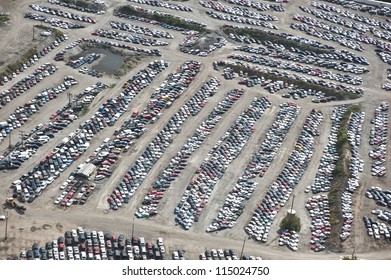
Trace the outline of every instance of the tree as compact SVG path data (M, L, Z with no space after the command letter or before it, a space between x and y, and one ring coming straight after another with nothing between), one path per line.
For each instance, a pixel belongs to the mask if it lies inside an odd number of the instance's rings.
M295 216L289 219L287 215L281 222L280 224L280 228L289 230L293 231L300 232L301 228L301 222L299 217Z

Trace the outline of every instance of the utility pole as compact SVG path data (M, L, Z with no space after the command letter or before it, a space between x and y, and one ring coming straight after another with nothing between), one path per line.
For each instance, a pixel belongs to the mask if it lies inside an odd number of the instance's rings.
M68 95L69 107L71 107L72 103L73 96L72 93L68 92Z
M8 211L5 211L6 216L5 223L6 221L5 231L5 235L4 240L7 240L8 236L8 217L9 219Z
M12 130L10 130L9 139L9 148L13 147L12 146L11 142Z
M20 135L22 143L22 148L24 148L24 140L25 134L24 136L24 131L20 131Z
M291 214L292 212L294 203L295 195L293 194L292 202L291 207Z
M33 39L32 39L34 42L35 38L34 33L35 29L34 31L34 26L32 26L33 30Z
M240 256L240 260L244 259L243 258L243 254L245 246L246 240L248 239L247 235L244 239L242 247Z
M132 230L132 241L133 243L134 233L134 227L135 217L133 216Z

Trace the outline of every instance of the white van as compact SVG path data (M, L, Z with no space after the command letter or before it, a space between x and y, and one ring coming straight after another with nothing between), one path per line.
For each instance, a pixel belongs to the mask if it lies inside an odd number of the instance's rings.
M17 180L12 183L12 188L15 188L18 184L20 186L22 182L21 180Z
M21 194L22 190L22 189L21 185L17 185L15 186L16 192L17 194Z

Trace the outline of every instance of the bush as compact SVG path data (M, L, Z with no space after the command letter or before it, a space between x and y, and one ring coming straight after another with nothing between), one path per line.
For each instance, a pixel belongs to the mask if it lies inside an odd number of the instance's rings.
M3 15L1 16L0 17L0 22L3 23L10 21L10 17L7 15Z
M300 232L301 228L301 222L299 217L295 216L291 219L287 218L289 217L287 216L281 221L280 226L280 228L298 232Z

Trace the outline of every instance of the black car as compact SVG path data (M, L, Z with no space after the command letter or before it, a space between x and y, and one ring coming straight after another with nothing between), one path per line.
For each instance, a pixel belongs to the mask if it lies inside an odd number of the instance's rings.
M65 246L72 246L73 244L73 239L71 238L67 238L69 237L65 238Z
M27 250L26 253L26 258L27 260L31 260L33 258L33 254L32 250Z

